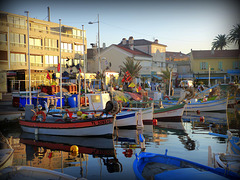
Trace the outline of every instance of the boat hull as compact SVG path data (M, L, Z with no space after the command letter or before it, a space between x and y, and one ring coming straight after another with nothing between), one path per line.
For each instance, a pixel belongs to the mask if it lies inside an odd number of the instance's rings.
M114 122L114 118L112 117L108 117L110 118L103 119L87 120L72 122L46 122L32 121L20 120L19 122L23 131L25 132L39 134L55 135L66 136L87 136L112 135L114 130L113 126Z
M139 156L138 155L134 161L133 166L135 176L139 179L192 179L194 176L194 179L224 179L228 178L233 179L238 179L240 176L235 173L230 171L226 174L224 169L216 169L197 163L183 159L171 156L152 153L141 152ZM147 169L144 168L147 167Z
M154 111L153 118L159 120L157 121L168 122L181 122L181 118L183 114L185 106L185 104L181 104L179 105L174 105L169 107L158 109L154 109Z

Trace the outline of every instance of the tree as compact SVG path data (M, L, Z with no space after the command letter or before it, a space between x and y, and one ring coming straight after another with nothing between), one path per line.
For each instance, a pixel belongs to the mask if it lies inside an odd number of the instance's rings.
M126 62L123 62L124 66L120 66L121 71L125 74L128 71L130 74L132 78L132 79L136 79L134 78L139 77L139 73L142 67L140 64L140 62L138 61L135 63L136 60L132 57L127 57L126 60Z
M169 69L167 66L166 70L162 70L162 75L159 76L161 76L163 80L166 85L166 92L167 92L169 88L170 74L172 70L173 69Z
M233 29L231 29L228 37L228 40L233 43L238 44L238 49L240 49L240 24L235 25L237 26L233 26Z
M218 50L217 49L223 50L223 48L227 46L228 40L226 39L228 39L226 35L225 34L221 34L217 36L216 36L213 42L212 43L212 49Z

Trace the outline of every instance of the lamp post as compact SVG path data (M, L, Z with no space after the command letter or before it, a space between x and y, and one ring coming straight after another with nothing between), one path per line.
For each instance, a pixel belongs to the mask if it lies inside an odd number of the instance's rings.
M100 65L100 28L99 17L99 13L98 16L98 21L94 22L91 21L87 23L90 24L98 23L98 69L101 74L102 72Z
M210 64L209 67L209 78L208 83L209 89L211 87L210 78Z
M29 36L29 11L25 11L25 12L27 15L27 33L28 47L28 64L29 78L29 102L30 106L32 104L31 101L32 97L31 99L31 70L30 55L30 51Z

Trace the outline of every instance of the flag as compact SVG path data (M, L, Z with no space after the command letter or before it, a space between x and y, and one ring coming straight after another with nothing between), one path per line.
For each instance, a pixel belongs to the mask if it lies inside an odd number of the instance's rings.
M127 87L135 87L135 84L133 82Z
M57 71L60 72L60 63L58 63Z
M49 74L50 73L47 73L47 77L45 77L49 80L51 80L51 78Z
M140 92L141 91L141 87L140 85L137 89L137 92Z
M125 82L126 78L125 80L126 76L125 74L122 80L122 82Z

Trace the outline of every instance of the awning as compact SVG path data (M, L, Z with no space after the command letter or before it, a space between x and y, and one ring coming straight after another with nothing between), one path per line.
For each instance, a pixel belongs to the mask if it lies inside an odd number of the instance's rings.
M158 80L162 80L162 78L156 75L152 75L152 77L154 77L158 79Z
M224 79L224 77L210 77L210 79ZM209 77L196 77L196 79L209 79ZM229 77L226 77L226 79L229 79Z
M227 73L231 75L239 75L240 74L240 70L238 69L234 70L227 70Z
M147 74L141 74L140 76L144 77L151 78L151 75Z
M186 74L182 75L178 75L178 79L189 79L193 78L193 74Z

